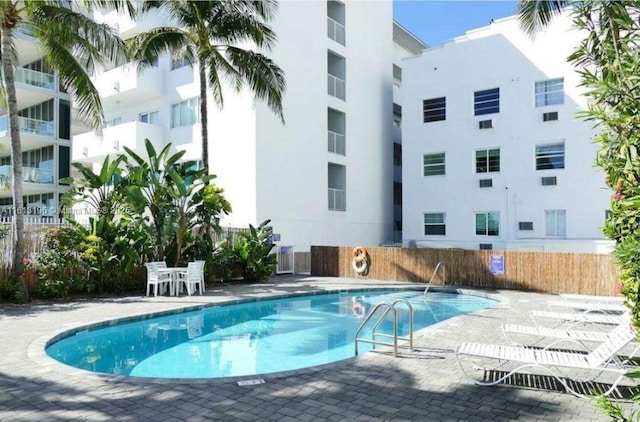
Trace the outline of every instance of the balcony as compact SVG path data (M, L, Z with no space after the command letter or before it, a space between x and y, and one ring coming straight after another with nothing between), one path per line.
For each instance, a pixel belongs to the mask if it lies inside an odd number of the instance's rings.
M331 74L328 74L328 94L343 100L347 99L346 98L346 85L344 80L337 77Z
M33 167L23 167L23 182L30 183L52 185L54 184L54 173L52 169L48 169ZM0 167L0 176L3 176L11 180L12 176L12 165L4 165Z
M328 131L328 151L345 156L346 154L346 150L345 135L329 130Z
M49 145L55 140L55 125L53 121L45 121L37 119L23 117L19 117L19 127L21 135L22 149L26 150ZM8 115L0 116L0 140L10 139L10 132L8 129Z
M101 97L105 108L117 106L122 107L143 101L156 99L162 97L164 93L163 75L161 70L157 68L150 68L145 70L142 74L138 74L136 66L128 64L98 74L92 78L93 82Z
M135 151L145 151L144 140L149 139L155 147L164 146L165 140L165 133L164 128L160 126L137 121L133 121L110 127L103 129L103 136L101 140L98 135L93 132L89 132L79 135L73 137L72 150L72 161L90 163L102 162L107 155L113 155L125 152L124 147L130 148Z
M344 46L345 45L345 26L330 17L327 17L328 33L328 37L333 40Z
M30 69L20 67L16 68L15 75L15 82L25 84L32 86L49 90L55 91L56 87L55 82L55 77L54 75L32 70Z
M346 191L341 189L328 188L328 209L332 211L346 211Z

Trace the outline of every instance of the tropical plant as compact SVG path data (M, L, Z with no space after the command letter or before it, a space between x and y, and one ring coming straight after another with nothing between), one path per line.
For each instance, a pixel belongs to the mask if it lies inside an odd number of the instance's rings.
M161 54L169 52L173 59L183 60L190 65L197 64L200 87L200 113L203 167L209 170L209 152L207 86L219 108L223 108L223 81L227 81L239 92L246 84L257 98L266 100L269 107L284 121L282 107L282 96L285 89L285 79L283 71L270 59L261 53L239 46L249 44L261 49L270 49L277 38L267 23L273 17L277 4L275 0L182 0L178 1L146 1L142 6L143 13L157 8L177 26L158 27L137 35L127 41L131 55L139 64L140 71L153 66Z
M277 263L277 255L270 253L274 246L271 240L272 230L268 225L271 220L264 220L257 228L249 224L249 232L242 232L233 247L234 257L235 264L239 267L246 281L255 282L264 280L271 276L275 270Z
M167 221L173 209L173 199L171 195L172 181L179 178L175 166L185 153L183 150L170 156L171 144L166 145L159 153L149 140L145 138L145 146L147 154L147 158L142 157L127 147L124 148L130 160L126 164L127 178L125 182L126 188L126 195L131 212L128 217L135 219L142 219L152 225L154 236L154 249L152 260L165 260L165 233Z
M604 233L617 243L613 254L620 270L623 294L632 313L632 321L636 328L640 328L640 260L637 252L640 247L640 109L640 59L637 48L640 37L640 24L638 20L640 0L616 1L585 0L577 1L529 1L523 0L519 2L520 18L523 29L531 34L549 23L553 17L569 5L575 28L584 31L585 37L568 59L576 68L581 77L581 85L586 88L586 96L589 101L588 109L581 116L596 123L600 130L594 140L601 146L595 162L604 170L606 183L614 192L611 198L611 212L605 224ZM606 398L600 398L597 403L615 420L627 420L619 407L612 405ZM630 375L634 378L640 378L640 373ZM635 396L636 405L640 396Z
M96 64L107 62L119 63L124 61L126 51L122 42L109 26L97 23L76 8L74 2L66 1L20 0L8 0L0 2L0 52L2 69L0 81L3 101L8 111L8 120L11 139L12 189L14 207L18 207L22 202L22 149L18 116L18 103L14 70L18 64L18 57L15 47L15 36L18 31L30 34L35 38L39 45L45 60L58 74L62 87L73 96L79 116L89 123L93 128L100 129L102 122L102 107L99 94L93 85L88 73L92 71ZM21 274L23 269L24 237L24 217L22 212L15 212L15 247L13 253L12 265L14 278ZM102 0L94 4L95 7L112 6L123 7L126 2Z

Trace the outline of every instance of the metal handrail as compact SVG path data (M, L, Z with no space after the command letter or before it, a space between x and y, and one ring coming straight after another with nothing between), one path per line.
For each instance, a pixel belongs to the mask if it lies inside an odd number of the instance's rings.
M402 340L409 341L409 347L412 351L413 349L414 315L413 308L409 301L400 297L390 304L387 302L382 302L377 304L357 329L355 335L355 355L358 355L358 341L374 344L374 349L376 344L382 345L393 346L393 356L397 357L398 340ZM409 310L410 318L410 330L408 338L398 336L398 315L396 307L397 303L402 303L406 304ZM361 338L359 336L362 330L373 317L378 309L383 307L387 307L377 320L372 329L372 339ZM391 311L393 312L393 335L382 333L376 333L377 329L382 322ZM393 343L376 340L375 336L380 336L393 338Z
M443 271L442 281L443 279L443 285L446 284L446 270L445 263L443 262L438 262L430 279L425 289L424 294L425 295L426 295L428 291L430 286L438 272L438 271L441 267Z

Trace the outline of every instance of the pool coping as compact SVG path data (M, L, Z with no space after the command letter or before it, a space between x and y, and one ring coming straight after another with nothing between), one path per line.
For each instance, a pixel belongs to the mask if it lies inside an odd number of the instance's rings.
M186 306L159 311L128 315L118 318L105 319L82 323L71 323L51 333L43 335L30 343L27 348L27 357L41 368L42 372L54 372L81 378L91 377L107 382L126 382L136 384L223 384L259 380L263 382L272 379L308 374L346 365L357 360L364 360L376 353L387 353L392 349L384 345L374 351L325 364L285 371L262 374L226 377L206 378L171 378L141 377L93 372L67 365L52 358L46 354L46 348L51 344L61 339L89 329L112 326L122 323L200 310L207 308L303 296L337 293L345 293L375 290L410 290L423 291L426 287L413 284L391 284L383 285L341 288L327 287L316 287L316 290L309 292L294 292L253 297L224 299L219 302ZM430 291L462 294L495 300L497 305L448 318L414 332L414 337L438 328L442 324L465 315L481 314L509 304L511 299L483 291L452 285L436 285L428 287Z

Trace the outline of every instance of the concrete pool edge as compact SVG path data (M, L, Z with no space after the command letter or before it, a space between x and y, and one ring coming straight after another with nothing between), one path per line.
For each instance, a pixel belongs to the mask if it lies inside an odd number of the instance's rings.
M89 329L112 326L117 324L204 309L213 307L296 297L343 293L356 293L360 291L381 290L406 290L423 291L425 286L417 286L413 284L382 284L378 285L337 287L331 286L315 286L313 291L270 294L261 296L218 298L222 301L195 305L187 305L174 308L142 313L133 313L119 317L98 320L81 323L72 322L57 330L39 337L30 343L27 348L27 357L39 367L39 373L54 372L75 377L91 377L107 382L124 382L144 384L202 384L233 383L240 381L260 379L265 380L307 374L345 365L356 360L367 359L368 353L333 362L310 367L264 374L241 376L210 378L161 378L128 376L93 372L68 365L51 358L45 351L48 346L61 339ZM486 312L509 304L509 299L498 294L451 285L445 286L430 286L429 291L460 294L480 297L497 301L496 305L451 318L416 331L415 334L423 333L436 328L448 321L468 315ZM384 347L377 351L385 353Z

